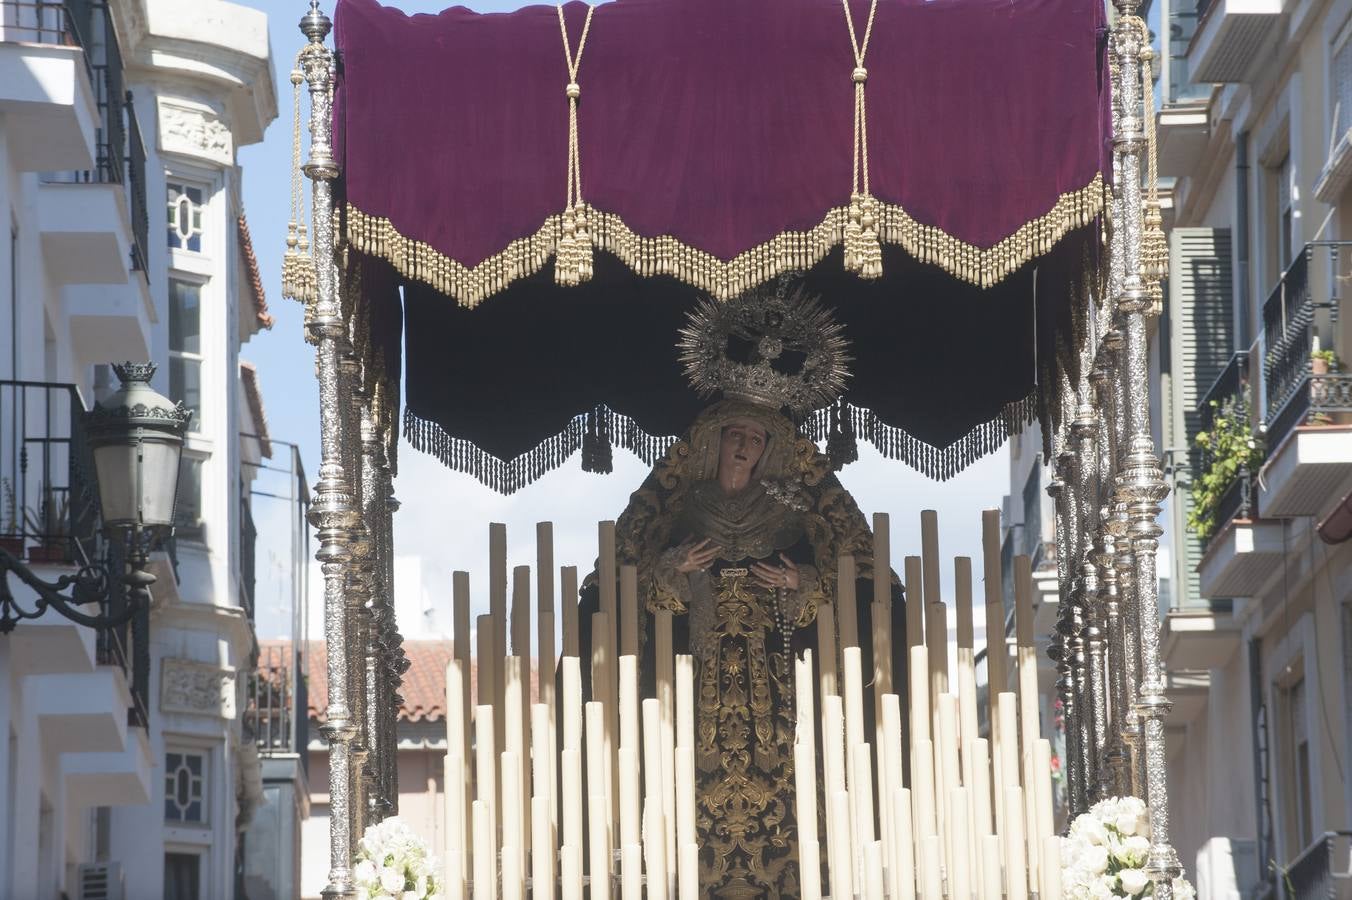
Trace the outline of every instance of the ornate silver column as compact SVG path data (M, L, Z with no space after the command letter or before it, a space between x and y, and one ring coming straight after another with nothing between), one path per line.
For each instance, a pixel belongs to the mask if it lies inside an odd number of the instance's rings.
M380 677L380 643L385 617L382 520L384 515L383 485L377 456L381 447L365 390L354 393L360 424L361 448L361 499L362 517L369 540L369 551L363 561L364 574L367 580L366 604L363 611L364 631L361 650L362 686L365 702L363 719L369 754L363 772L366 794L363 810L366 823L373 823L383 818L384 782L383 711L386 703Z
M1107 700L1103 678L1103 645L1099 617L1099 573L1094 558L1097 536L1099 496L1098 416L1092 404L1088 376L1084 375L1077 393L1079 400L1072 428L1076 444L1078 479L1077 495L1081 533L1079 552L1080 583L1077 598L1081 618L1079 640L1085 658L1082 664L1083 698L1087 704L1081 718L1082 752L1086 766L1086 793L1089 800L1097 799L1101 780L1101 740L1106 730ZM1082 369L1092 364L1082 359Z
M1169 837L1169 814L1165 765L1164 719L1172 705L1166 696L1159 656L1159 621L1156 553L1161 530L1157 520L1167 489L1150 429L1148 370L1147 321L1153 307L1142 277L1141 258L1142 229L1141 155L1145 149L1143 94L1140 63L1149 49L1146 25L1136 15L1138 0L1114 0L1120 16L1112 37L1112 50L1118 62L1114 87L1119 100L1119 112L1114 127L1114 146L1121 154L1122 214L1124 281L1116 306L1123 316L1125 336L1125 367L1129 438L1117 485L1117 498L1126 503L1128 534L1135 559L1135 587L1140 643L1141 686L1136 706L1141 722L1146 780L1146 795L1151 817L1151 847L1145 868L1154 883L1155 900L1172 900L1172 880L1182 871Z
M351 842L354 855L368 819L368 797L373 786L370 771L373 734L370 728L370 699L366 690L365 665L373 631L368 607L372 580L371 565L372 543L366 522L365 483L369 478L365 470L362 441L363 437L361 415L362 399L360 366L346 333L341 346L340 367L341 396L347 399L343 406L343 429L346 454L345 464L349 479L356 490L357 518L352 528L349 543L351 558L348 565L347 616L347 644L345 652L349 661L349 700L357 729L351 747L352 775L352 812ZM340 303L347 327L350 332L350 309ZM347 292L340 290L340 302Z
M1061 702L1065 745L1065 760L1069 805L1072 817L1085 810L1084 772L1080 736L1080 709L1074 641L1076 634L1074 593L1077 525L1074 513L1074 479L1071 472L1072 455L1065 447L1068 430L1054 441L1059 447L1052 469L1052 479L1047 489L1054 502L1056 528L1058 575L1058 612L1055 634L1049 654L1057 664L1058 677L1057 686Z
M351 748L357 729L350 704L346 587L350 531L358 520L351 485L344 463L346 439L340 380L340 346L347 334L340 307L334 251L331 182L339 173L331 152L332 54L324 44L332 22L319 9L317 0L311 0L310 11L301 21L300 29L308 41L301 64L311 97L310 152L302 171L312 182L312 209L318 294L307 327L316 351L321 413L321 465L308 520L316 527L319 546L316 555L323 573L328 702L321 731L329 746L330 786L330 872L323 896L329 900L356 896L352 874L353 781Z

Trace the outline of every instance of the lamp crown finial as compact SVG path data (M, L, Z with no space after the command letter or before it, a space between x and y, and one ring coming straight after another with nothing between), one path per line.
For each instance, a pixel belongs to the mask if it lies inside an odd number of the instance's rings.
M157 369L155 362L135 363L128 361L118 364L112 364L112 368L123 384L136 383L149 383Z

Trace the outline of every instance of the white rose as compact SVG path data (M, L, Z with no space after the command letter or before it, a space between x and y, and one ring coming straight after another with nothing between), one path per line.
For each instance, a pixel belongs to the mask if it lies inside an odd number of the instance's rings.
M1173 881L1173 895L1176 900L1193 900L1196 896L1196 892L1193 886L1187 879L1182 878L1178 878Z
M1106 848L1102 846L1090 846L1086 851L1082 864L1086 871L1095 875L1101 874L1107 870L1109 861Z
M1129 895L1133 896L1141 894L1150 883L1150 879L1142 869L1136 868L1122 869L1118 874L1123 890Z
M1109 842L1109 835L1103 824L1092 818L1088 818L1084 820L1082 831L1083 837L1090 845L1106 846Z
M392 894L396 894L403 889L405 882L404 874L402 872L387 866L380 871L379 882L381 887L386 891Z
M423 896L420 892L414 891L405 891L402 895L401 900L423 900Z
M1150 846L1149 840L1141 835L1134 835L1123 841L1120 855L1125 861L1133 865L1139 865L1144 863L1149 852Z
M1112 823L1119 833L1125 836L1130 836L1135 834L1140 823L1139 817L1131 812L1119 811L1114 818Z
M1095 880L1089 887L1089 896L1094 900L1112 900L1114 893L1110 883L1105 879L1100 878Z
M369 860L362 860L355 865L353 871L353 876L356 881L361 884L368 885L376 881L377 875L377 871L374 863Z

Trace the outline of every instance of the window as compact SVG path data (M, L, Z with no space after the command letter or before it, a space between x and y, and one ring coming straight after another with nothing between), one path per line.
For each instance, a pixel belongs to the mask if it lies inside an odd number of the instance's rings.
M204 459L185 452L181 458L179 478L175 506L175 528L180 537L198 540L203 538L202 493L202 471Z
M1311 751L1309 744L1307 721L1307 700L1305 682L1303 678L1290 685L1286 692L1291 762L1287 770L1289 782L1287 788L1290 799L1286 805L1290 811L1294 846L1289 846L1287 855L1293 858L1311 843L1313 836Z
M1291 181L1292 172L1289 152L1276 169L1277 184L1278 238L1277 243L1279 268L1283 270L1293 261L1293 228L1294 220Z
M169 852L165 854L164 887L163 897L167 900L196 900L200 897L201 877L201 855L196 853Z
M1336 141L1345 132L1352 128L1352 38L1343 42L1334 55L1331 67L1331 85L1333 132Z
M172 823L207 824L204 796L204 787L207 763L206 753L180 750L165 752L165 820Z
M167 202L168 244L170 248L197 252L201 252L202 227L202 211L204 199L204 190L200 187L192 186L169 180L167 184Z
M201 284L177 278L171 278L169 294L169 393L171 399L181 402L193 412L188 427L191 432L201 432L202 398Z

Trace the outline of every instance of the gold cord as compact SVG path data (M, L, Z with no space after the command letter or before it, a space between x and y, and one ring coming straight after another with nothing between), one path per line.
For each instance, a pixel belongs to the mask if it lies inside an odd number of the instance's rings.
M870 191L865 86L868 74L864 64L876 13L877 0L870 0L869 12L862 41L858 39L848 0L841 0L855 61L851 77L854 87L854 118L852 157L852 189L848 217L843 230L844 266L864 278L876 278L882 275L881 250L878 233L879 208Z
M555 280L562 285L576 285L590 279L593 272L592 241L588 226L587 209L583 200L577 111L580 94L578 74L595 7L589 6L576 52L571 49L562 3L557 3L557 11L569 80L565 89L569 107L569 123L565 209L562 215L562 233L558 241L555 257Z
M1143 101L1142 105L1147 159L1146 188L1141 251L1141 272L1145 288L1151 301L1153 311L1158 315L1163 309L1163 297L1162 284L1168 273L1168 244L1162 226L1162 212L1159 199L1156 127L1152 62L1154 55L1149 43L1149 31L1144 21L1138 19L1144 49L1142 55L1141 74Z
M293 88L293 137L291 183L291 205L285 251L282 264L282 295L309 305L317 298L317 271L311 252L304 207L301 166L301 85L305 79L300 65L312 45L308 44L298 55L290 77Z

